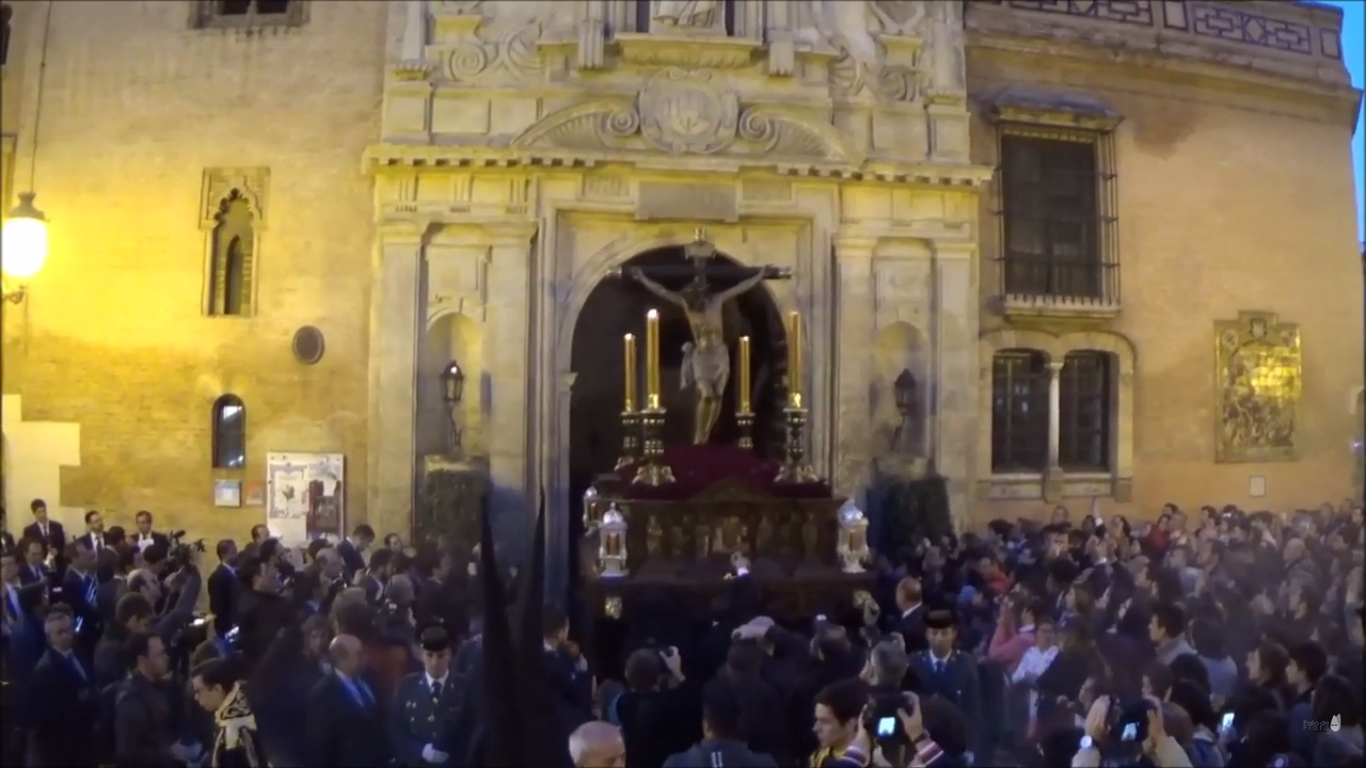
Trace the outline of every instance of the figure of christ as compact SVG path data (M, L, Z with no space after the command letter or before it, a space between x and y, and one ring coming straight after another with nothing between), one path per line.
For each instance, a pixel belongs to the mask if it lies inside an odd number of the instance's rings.
M705 276L697 275L680 292L671 291L646 276L641 268L635 266L628 273L654 294L682 308L688 320L693 340L685 345L681 371L681 388L695 387L697 397L693 430L693 444L705 444L720 417L722 399L730 372L729 350L724 338L723 309L727 302L759 285L764 280L789 276L789 272L782 268L764 267L731 288L713 293L709 291Z

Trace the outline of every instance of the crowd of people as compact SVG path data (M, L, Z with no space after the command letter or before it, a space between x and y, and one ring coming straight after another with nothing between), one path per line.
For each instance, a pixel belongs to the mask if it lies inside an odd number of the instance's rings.
M682 601L657 592L624 606L624 653L581 648L571 640L570 613L544 597L543 520L522 574L498 561L487 524L473 553L432 541L410 545L360 524L345 540L289 549L257 525L246 542L197 547L138 512L131 533L87 512L83 534L71 537L38 500L18 542L4 541L4 766L578 766L582 768L720 768L734 766L1155 766L1165 768L1362 765L1363 510L1351 502L1283 515L1206 507L1188 515L1170 504L1148 525L1054 509L1048 522L995 520L985 529L875 558L869 591L852 596L847 609L793 623L773 621L743 556L705 614L685 615Z

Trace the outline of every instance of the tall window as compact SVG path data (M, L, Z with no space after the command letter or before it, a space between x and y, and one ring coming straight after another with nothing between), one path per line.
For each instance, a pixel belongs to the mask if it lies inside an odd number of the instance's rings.
M214 468L240 469L245 466L246 442L245 408L242 400L234 394L225 394L215 401L212 411L212 438L213 442L212 463Z
M12 7L8 4L0 4L0 66L5 65L8 61L9 48L11 39L12 19Z
M220 206L212 242L212 256L209 268L207 295L207 313L211 315L224 315L229 316L250 314L250 283L253 271L254 219L250 204L238 190L233 190Z
M1007 350L995 354L992 363L992 443L991 456L993 472L1041 472L1047 462L1048 440L1048 373L1045 356L1035 350Z
M1056 138L1006 132L1001 137L1001 178L1004 231L1002 262L1005 294L1093 299L1103 297L1105 263L1102 257L1097 142L1088 134L1057 134Z
M1110 471L1110 435L1112 391L1111 372L1111 357L1108 353L1086 351L1070 353L1066 356L1061 373L1060 388L1059 464L1066 470L1081 471Z

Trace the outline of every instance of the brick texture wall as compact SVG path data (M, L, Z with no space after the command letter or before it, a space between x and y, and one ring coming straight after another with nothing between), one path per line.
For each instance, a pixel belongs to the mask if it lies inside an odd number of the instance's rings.
M1153 518L1168 500L1186 508L1235 502L1246 509L1284 510L1340 501L1353 490L1354 393L1361 386L1363 290L1350 155L1351 113L1315 99L1215 82L1187 83L1133 66L975 50L969 56L970 91L983 94L1019 84L1084 92L1101 99L1124 116L1115 136L1123 313L1099 327L1127 336L1136 348L1133 503L1102 508ZM1302 327L1304 381L1297 433L1300 460L1292 463L1215 464L1215 320L1235 320L1240 311L1268 311ZM981 503L977 518L1044 514L1052 505L1036 502ZM994 129L979 120L973 134L974 160L994 165ZM1249 498L1249 477L1267 477L1266 497ZM994 232L984 232L984 258L995 258ZM1074 518L1088 511L1090 499L1071 499ZM1000 318L988 312L983 331L1003 326ZM996 287L984 278L984 297ZM1076 330L1064 324L1052 330Z
M360 174L360 154L378 135L388 3L313 2L307 26L255 34L189 28L189 2L61 2L54 5L44 78L36 180L40 204L52 221L50 258L24 305L4 308L4 392L22 393L26 418L81 423L82 465L62 471L62 504L105 509L107 524L130 524L137 508L154 511L160 528L190 528L196 535L244 537L249 526L264 519L263 508L223 509L213 507L212 480L221 477L261 483L268 450L340 452L348 455L348 522L365 519L366 361L373 230L369 180ZM199 226L202 177L206 167L269 167L268 229L260 239L256 316L245 318L204 317L201 312L206 236ZM242 397L247 406L248 456L244 471L211 470L210 410L215 398L229 391ZM326 333L326 356L315 367L296 364L289 348L294 330L309 323ZM34 47L20 44L24 87L35 87ZM20 18L17 36L42 29ZM17 78L6 76L7 98Z

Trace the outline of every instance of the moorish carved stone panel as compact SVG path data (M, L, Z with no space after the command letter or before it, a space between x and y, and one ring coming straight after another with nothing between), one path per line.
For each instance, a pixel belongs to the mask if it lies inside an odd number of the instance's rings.
M1238 320L1215 321L1216 369L1216 462L1291 461L1297 459L1296 444L1297 416L1303 377L1300 329L1296 324L1280 322L1276 314L1261 312L1240 312Z

